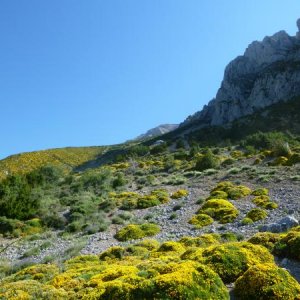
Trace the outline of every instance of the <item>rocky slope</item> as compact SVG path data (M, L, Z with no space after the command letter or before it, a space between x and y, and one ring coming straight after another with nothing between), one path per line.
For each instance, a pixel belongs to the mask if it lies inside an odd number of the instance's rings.
M224 78L215 98L210 101L201 111L187 118L180 126L184 126L196 122L201 127L205 127L211 125L223 125L244 116L249 115L257 111L280 101L286 101L300 95L300 18L296 23L299 30L295 36L289 36L285 31L281 31L271 36L267 36L261 42L255 41L250 44L243 55L236 58L226 67L225 71Z

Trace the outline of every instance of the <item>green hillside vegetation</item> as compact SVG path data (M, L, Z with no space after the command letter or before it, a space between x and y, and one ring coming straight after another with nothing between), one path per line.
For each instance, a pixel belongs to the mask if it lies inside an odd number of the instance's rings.
M293 166L300 162L300 149L298 139L287 138L284 134L276 132L254 134L241 141L239 148L201 148L201 144L191 146L189 150L183 148L171 150L167 147L160 148L158 152L152 153L157 146L148 147L144 146L129 146L125 152L110 163L104 163L79 172L70 169L66 172L65 163L49 165L49 153L58 153L58 150L52 150L20 155L24 161L27 157L46 157L46 164L38 169L37 165L31 165L32 160L28 160L28 167L35 169L24 173L17 171L15 175L7 175L0 183L0 232L6 236L23 236L27 230L24 222L34 218L40 220L40 225L44 228L64 229L69 232L79 232L92 233L106 230L111 223L120 224L129 224L130 220L124 220L120 215L122 211L148 208L165 204L171 200L184 199L190 193L182 187L171 191L169 187L185 185L191 178L202 178L224 171L233 176L243 171L231 165L251 164L244 168L244 174L250 179L254 177L257 168L280 168L284 166ZM224 181L220 183L214 188L198 213L206 215L213 219L222 223L232 222L239 214L233 201L241 201L245 197L249 197L251 191L249 187ZM60 155L71 165L77 166L91 155L101 157L100 152L102 148L88 148L74 149L61 149ZM277 209L277 205L268 195L268 190L262 189L254 191L251 199L255 205L262 209L262 214L266 214L263 210ZM202 217L194 217L191 223L200 227L211 223L211 219ZM0 161L1 165L11 164L13 157ZM203 165L203 161L207 163L207 167L199 169L199 161ZM284 162L276 163L281 156L285 158ZM218 165L210 164L211 160L218 160ZM249 212L247 218L255 221ZM277 175L275 169L272 174ZM36 160L39 164L43 162Z
M40 151L24 153L11 156L5 159L0 161L0 178L5 178L7 175L24 174L44 166L47 165L51 165L61 167L68 171L98 157L104 151L104 147L76 147L70 148L55 149Z

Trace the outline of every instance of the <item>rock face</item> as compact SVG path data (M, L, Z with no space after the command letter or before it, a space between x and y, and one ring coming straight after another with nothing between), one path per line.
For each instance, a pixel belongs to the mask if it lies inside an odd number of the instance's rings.
M186 119L183 125L195 120L205 127L211 125L222 125L230 122L243 116L251 114L260 109L281 101L286 101L296 96L300 96L300 18L296 23L299 30L295 37L289 36L285 31L281 31L270 37L265 37L262 42L255 41L249 45L244 54L238 57L228 64L225 70L224 78L215 98L208 103L201 111Z
M149 130L145 133L137 137L135 140L140 140L142 139L155 137L169 132L175 130L180 125L174 124L163 124Z

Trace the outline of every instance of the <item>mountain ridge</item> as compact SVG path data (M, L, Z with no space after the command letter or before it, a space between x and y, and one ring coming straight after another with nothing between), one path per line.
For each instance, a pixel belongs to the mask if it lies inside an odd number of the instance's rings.
M204 127L212 125L224 125L243 116L250 115L258 110L278 102L287 100L300 95L300 20L297 21L298 31L296 36L290 36L284 31L280 31L271 36L267 36L261 42L255 41L250 44L246 49L243 55L239 56L230 62L225 69L223 80L215 98L210 101L202 110L187 118L180 126L184 126L192 122L197 121L200 127Z
M133 140L142 140L144 139L156 137L170 132L178 128L179 125L177 124L162 124L158 126L157 126L146 131L146 133L140 135Z

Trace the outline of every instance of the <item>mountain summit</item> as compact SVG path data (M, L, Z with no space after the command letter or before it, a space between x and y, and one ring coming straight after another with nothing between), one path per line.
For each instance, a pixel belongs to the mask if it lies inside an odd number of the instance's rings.
M135 140L142 140L144 139L156 137L170 132L178 128L178 124L163 124L149 130L145 133L138 136Z
M261 42L256 41L252 42L245 51L244 55L239 56L228 64L225 70L224 78L215 98L210 101L202 110L187 118L182 125L186 125L195 121L201 127L205 127L211 125L223 125L244 116L249 115L257 111L280 101L287 101L295 97L300 95L300 18L297 22L298 31L295 36L290 36L284 31L280 31L272 36L267 36Z

